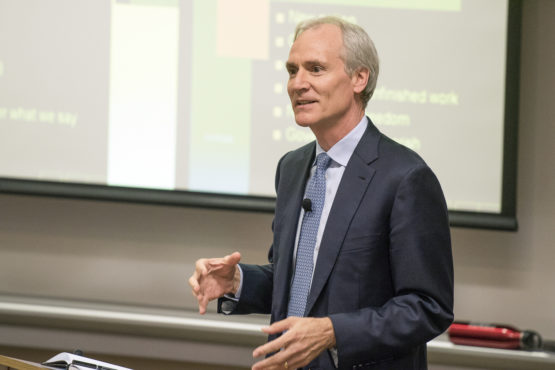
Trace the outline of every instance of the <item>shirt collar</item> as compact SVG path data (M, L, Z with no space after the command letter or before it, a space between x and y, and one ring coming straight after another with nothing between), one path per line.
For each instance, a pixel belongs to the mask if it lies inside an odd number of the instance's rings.
M363 135L367 127L368 123L367 117L363 116L361 120L354 129L353 129L344 137L329 149L327 153L330 158L336 163L342 166L346 166L355 149ZM320 145L316 141L316 154L315 158L324 151Z

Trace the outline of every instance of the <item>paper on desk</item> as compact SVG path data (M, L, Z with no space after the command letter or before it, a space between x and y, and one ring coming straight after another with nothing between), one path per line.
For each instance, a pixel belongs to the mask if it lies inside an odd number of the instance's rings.
M81 356L65 352L63 352L42 363L45 365L55 367L60 367L65 370L70 364L69 369L76 370L89 370L93 369L102 370L132 370L132 369L112 364Z

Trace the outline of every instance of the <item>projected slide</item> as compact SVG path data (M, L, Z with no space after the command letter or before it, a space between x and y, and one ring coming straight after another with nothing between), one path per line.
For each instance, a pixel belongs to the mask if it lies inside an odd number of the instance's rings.
M287 93L287 73L284 67L297 22L320 15L338 15L364 27L377 46L381 64L377 88L366 112L380 130L421 154L438 175L451 210L497 212L501 211L507 10L507 1L451 0L188 0L84 0L18 1L0 0L0 177L265 196L273 196L274 173L280 156L314 139L309 129L296 126Z

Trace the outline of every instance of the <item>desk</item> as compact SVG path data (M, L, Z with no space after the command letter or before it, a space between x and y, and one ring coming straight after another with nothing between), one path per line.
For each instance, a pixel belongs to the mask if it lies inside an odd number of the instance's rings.
M41 370L45 369L56 370L54 368L35 363L17 359L5 356L0 355L0 370L10 369L17 370Z

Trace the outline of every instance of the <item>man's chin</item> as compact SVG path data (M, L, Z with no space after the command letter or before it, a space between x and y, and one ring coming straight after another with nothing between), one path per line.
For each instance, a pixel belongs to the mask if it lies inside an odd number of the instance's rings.
M303 127L309 127L314 123L313 119L308 118L310 117L305 117L298 115L296 115L295 118L296 123L300 126Z

